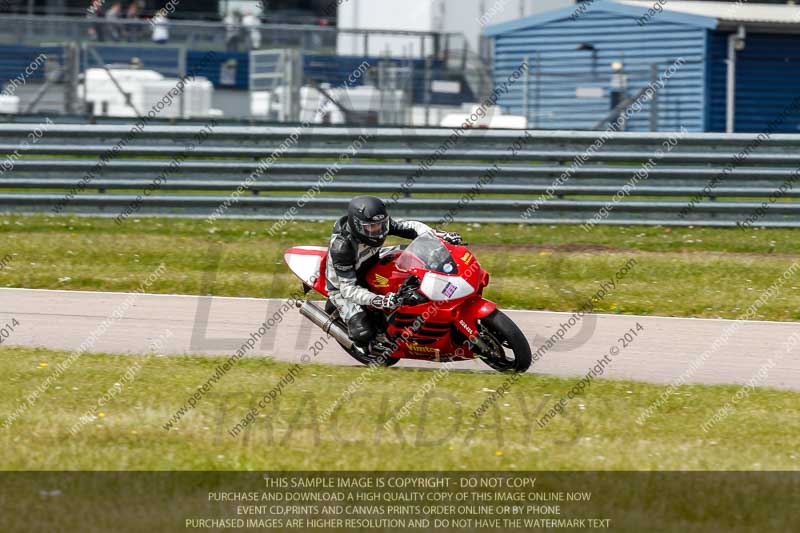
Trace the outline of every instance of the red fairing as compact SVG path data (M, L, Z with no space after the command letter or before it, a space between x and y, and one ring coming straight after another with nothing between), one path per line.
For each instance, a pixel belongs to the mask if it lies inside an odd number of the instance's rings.
M474 317L475 320L483 318L489 315L497 309L496 303L481 297L475 297L465 302L459 309L461 318Z
M446 244L458 266L458 269L462 277L472 285L479 294L485 286L482 282L485 276L488 284L488 274L482 268L477 260L467 247L459 245L457 246Z
M291 271L305 283L324 296L328 296L326 285L325 273L327 254L327 249L322 247L308 246L292 247L284 252L284 259Z
M475 296L462 304L458 310L459 315L456 324L457 328L468 337L474 336L477 329L477 321L489 315L497 309L497 305L493 302L485 299L479 296Z
M391 252L381 259L369 270L366 276L366 282L372 292L383 295L393 292L397 292L409 274L405 272L398 271L395 265L395 261L400 255L402 251L396 250Z
M438 292L434 295L420 291L426 296L444 298L439 300L429 300L418 305L401 307L391 315L386 333L397 341L398 348L395 352L394 357L441 361L452 360L466 360L476 357L469 345L464 343L477 329L476 321L494 310L497 306L479 296L488 281L488 276L470 250L464 246L456 246L437 239L439 246L449 254L449 267L445 264L434 270L422 259L398 250L388 253L367 272L366 281L371 291L380 294L397 292L409 275L417 275L422 281L428 273L441 279L453 278L453 284L437 285ZM471 333L458 323L463 320L473 332ZM462 336L454 338L456 331ZM457 296L466 291L463 297Z
M419 277L420 285L416 292L421 298L420 303L404 305L393 311L385 311L386 319L385 334L397 346L392 357L440 361L473 359L475 355L467 341L477 333L477 321L493 312L497 306L480 295L489 282L489 276L466 246L451 245L431 234L426 234L417 238L405 249L383 250L382 255L366 273L364 281L372 292L382 295L400 290L407 278L413 275ZM288 249L284 256L292 271L307 284L314 274L313 289L327 296L324 276L326 249L306 246Z

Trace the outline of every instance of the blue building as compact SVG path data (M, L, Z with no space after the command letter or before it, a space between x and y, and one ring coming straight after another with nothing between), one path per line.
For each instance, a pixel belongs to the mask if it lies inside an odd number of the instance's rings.
M674 131L684 127L689 131L800 132L800 22L800 7L787 5L669 0L590 0L577 5L489 27L485 34L492 40L495 82L500 83L524 60L530 64L528 79L516 85L498 101L507 113L528 114L530 127L566 129L604 129L617 112L641 94L637 109L625 124L626 131ZM658 88L652 101L642 102L647 85Z

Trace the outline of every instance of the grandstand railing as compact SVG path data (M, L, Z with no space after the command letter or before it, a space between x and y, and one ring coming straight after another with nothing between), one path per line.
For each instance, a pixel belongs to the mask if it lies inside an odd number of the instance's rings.
M467 45L463 34L393 30L340 29L335 27L306 24L263 24L257 27L229 26L222 22L203 21L168 20L169 35L168 44L185 46L190 48L247 51L252 49L295 48L319 52L335 52L339 38L349 38L356 48L355 53L370 55L370 40L378 38L403 39L414 44L415 57L432 57L444 60L456 50L464 49ZM122 43L139 44L152 42L153 27L148 20L140 19L136 20L124 19L111 20L87 17L10 15L3 14L0 18L0 43L17 44L38 44L65 41L98 41L109 44ZM252 31L259 34L257 42L252 39Z
M391 201L393 215L441 222L450 219L463 222L631 224L800 227L800 135L687 134L668 152L662 147L674 137L669 133L636 134L563 131L526 131L369 128L215 127L202 143L195 142L200 127L149 125L133 136L129 125L52 125L36 143L24 143L36 126L24 124L0 124L0 157L6 161L0 174L0 212L56 212L116 216L137 201L136 215L209 216L234 195L221 216L284 219L294 206L293 219L331 219L341 215L351 195L373 193ZM124 140L124 148L112 153L112 148ZM153 186L158 176L165 176L157 187Z

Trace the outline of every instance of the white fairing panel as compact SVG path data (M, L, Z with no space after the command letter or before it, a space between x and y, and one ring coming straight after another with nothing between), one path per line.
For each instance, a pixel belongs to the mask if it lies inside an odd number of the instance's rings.
M449 276L431 272L427 272L424 276L420 288L420 292L433 301L442 301L453 300L465 297L475 292L475 288L460 276Z
M320 277L320 268L322 259L328 248L312 246L299 246L292 249L305 251L305 253L295 253L287 252L284 257L285 261L292 272L298 276L302 281L312 286L314 281Z

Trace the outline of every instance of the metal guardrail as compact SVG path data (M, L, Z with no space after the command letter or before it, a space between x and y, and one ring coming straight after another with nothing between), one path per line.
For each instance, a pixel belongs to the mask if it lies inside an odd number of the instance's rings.
M104 164L100 157L130 132L130 125L52 125L37 143L20 144L35 127L27 124L0 124L0 159L6 161L0 176L0 212L49 212L93 169L97 172L65 206L63 212L115 216L138 198L142 201L136 215L210 216L276 149L281 156L248 186L245 193L223 213L230 217L281 218L304 197L295 219L328 219L340 216L352 194L400 195L393 214L437 222L449 212L455 221L521 223L584 223L593 218L651 158L657 164L597 223L731 226L752 216L766 201L768 209L754 224L762 226L800 227L800 187L786 186L800 180L800 135L774 135L758 142L755 134L686 134L671 151L658 158L655 154L671 136L667 133L647 134L615 133L600 144L598 132L466 130L449 149L452 129L349 128L241 127L217 126L201 144L188 151L200 128L195 126L148 126ZM177 158L181 163L150 196L142 193ZM351 145L359 138L368 140L351 160ZM528 208L549 192L553 194L532 213ZM552 185L568 168L574 169L560 185ZM294 135L297 141L282 151L279 146ZM334 180L322 179L336 164ZM701 197L688 212L685 206L697 195ZM780 187L785 189L779 201L771 201Z

